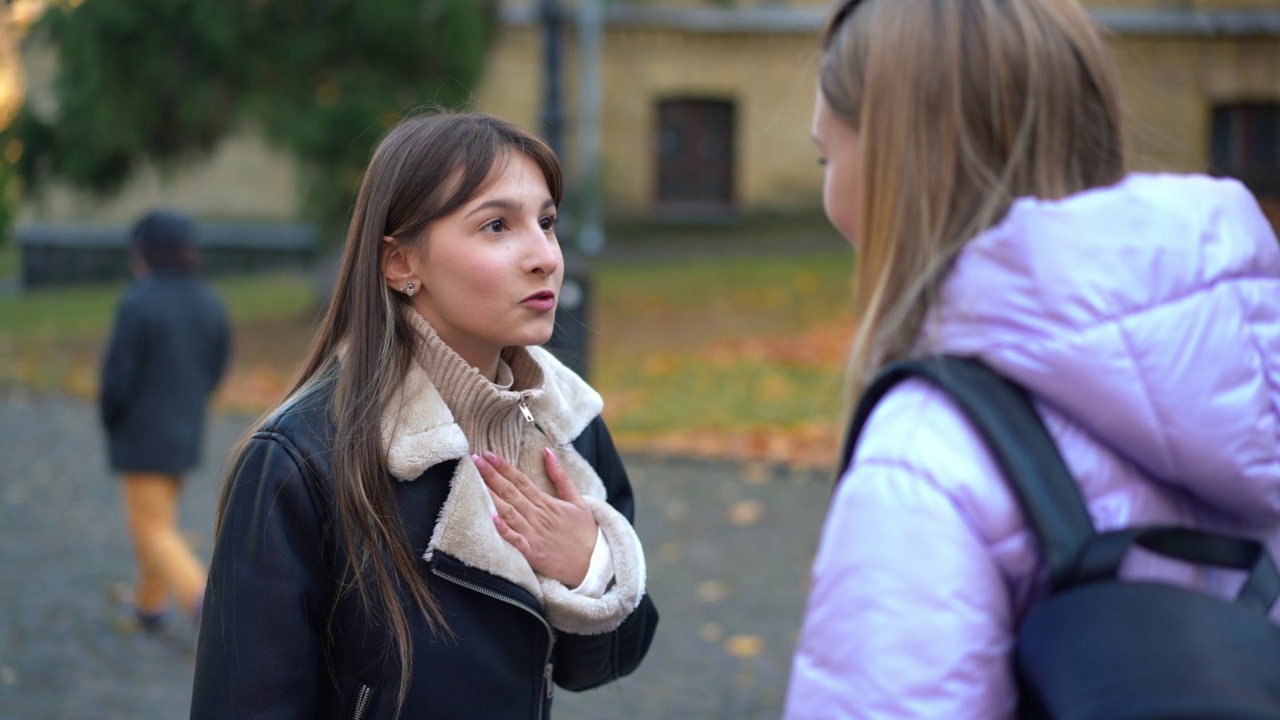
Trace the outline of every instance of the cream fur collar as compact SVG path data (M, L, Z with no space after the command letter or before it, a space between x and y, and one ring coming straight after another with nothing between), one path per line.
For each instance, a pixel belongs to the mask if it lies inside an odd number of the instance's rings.
M424 557L438 551L523 587L542 603L548 620L558 629L579 634L596 634L614 630L638 604L644 593L646 569L642 546L629 522L606 502L605 487L593 468L570 443L600 414L604 404L599 394L542 347L526 348L543 370L545 380L540 392L529 394L528 405L541 431L524 422L517 466L543 489L553 493L541 459L542 446L550 447L582 493L609 543L615 568L615 584L602 598L592 599L571 593L562 583L537 575L522 555L498 535L492 520L493 502L471 457L471 445L438 391L417 363L412 363L383 419L381 433L390 471L400 481L415 481L429 468L443 461L459 460L448 494Z

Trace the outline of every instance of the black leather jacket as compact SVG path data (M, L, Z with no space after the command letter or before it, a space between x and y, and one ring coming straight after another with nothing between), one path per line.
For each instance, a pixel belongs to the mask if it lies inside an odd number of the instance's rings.
M346 559L335 535L329 450L333 429L327 417L328 393L321 391L299 402L254 434L237 467L211 564L197 655L191 718L335 718L367 720L393 717L400 672L387 631L365 611L354 592L337 597ZM632 672L647 652L659 617L648 595L616 631L585 637L551 629L533 595L513 584L436 551L419 565L453 635L432 635L425 618L411 612L412 676L401 718L548 718L553 684L572 691L592 688ZM434 465L414 482L397 482L388 476L414 556L422 556L447 495L456 460ZM574 442L575 449L593 466L604 483L609 503L631 521L635 508L629 480L603 421L597 417Z

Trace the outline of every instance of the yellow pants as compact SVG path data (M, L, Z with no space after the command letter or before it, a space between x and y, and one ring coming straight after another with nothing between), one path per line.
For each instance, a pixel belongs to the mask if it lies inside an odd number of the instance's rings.
M124 473L123 488L125 511L138 563L138 579L135 590L134 606L141 613L152 614L164 611L171 596L188 615L195 612L202 599L207 573L177 529L177 503L180 481L176 476L151 473Z

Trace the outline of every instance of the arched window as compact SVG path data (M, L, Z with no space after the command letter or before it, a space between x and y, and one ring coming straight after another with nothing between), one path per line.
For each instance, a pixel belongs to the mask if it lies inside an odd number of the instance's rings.
M735 107L731 101L707 99L681 98L659 101L659 116L657 192L658 210L664 213L689 216L711 216L731 213L734 201L733 185L735 158L734 123Z

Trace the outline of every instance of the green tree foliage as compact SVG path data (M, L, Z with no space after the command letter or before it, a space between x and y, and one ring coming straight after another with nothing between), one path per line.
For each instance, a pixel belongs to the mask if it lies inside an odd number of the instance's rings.
M57 117L36 119L25 113L19 121L25 152L24 175L35 186L47 178L60 178L103 195L116 191L141 162L155 162L166 168L207 155L229 132L248 123L264 132L269 142L291 153L303 166L305 211L332 238L344 223L370 151L385 130L409 112L427 105L464 106L480 73L494 27L496 4L489 0L88 0L77 6L51 10L36 28L58 49Z
M16 220L23 183L17 165L23 151L23 145L14 132L6 128L0 131L0 247L4 247L10 240L10 236Z

